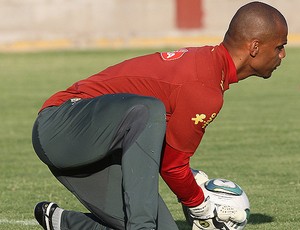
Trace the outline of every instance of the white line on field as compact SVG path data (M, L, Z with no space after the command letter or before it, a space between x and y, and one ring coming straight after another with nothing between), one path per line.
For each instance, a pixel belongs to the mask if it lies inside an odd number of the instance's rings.
M37 221L35 219L23 220L12 220L4 219L0 219L0 225L3 224L12 224L17 225L15 224L20 225L38 225Z

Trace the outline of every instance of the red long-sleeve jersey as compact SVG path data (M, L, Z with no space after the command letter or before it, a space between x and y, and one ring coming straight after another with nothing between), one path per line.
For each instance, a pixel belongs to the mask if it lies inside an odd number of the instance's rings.
M185 206L195 206L200 204L204 198L203 192L196 183L189 167L190 158L196 150L208 124L214 120L223 105L223 92L229 88L229 84L237 81L236 69L230 56L223 44L216 46L194 47L181 49L177 51L151 54L131 59L110 67L90 77L75 83L70 87L51 96L44 104L41 109L51 106L57 106L72 98L91 98L105 94L128 93L154 97L159 99L164 103L166 110L167 127L166 132L166 143L163 153L161 168L161 176Z

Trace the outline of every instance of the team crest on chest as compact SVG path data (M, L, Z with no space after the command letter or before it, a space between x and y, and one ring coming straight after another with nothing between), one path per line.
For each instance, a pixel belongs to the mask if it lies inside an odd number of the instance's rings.
M180 50L169 52L164 52L160 53L163 60L168 61L170 61L175 60L180 58L187 52L189 51L186 49L178 49Z

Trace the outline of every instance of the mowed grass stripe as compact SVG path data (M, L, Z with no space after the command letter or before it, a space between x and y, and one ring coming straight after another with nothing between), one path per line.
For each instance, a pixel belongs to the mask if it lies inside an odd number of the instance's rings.
M26 225L24 226L38 225L37 221L35 219L25 220L12 220L4 219L0 219L0 225L6 224L13 225Z

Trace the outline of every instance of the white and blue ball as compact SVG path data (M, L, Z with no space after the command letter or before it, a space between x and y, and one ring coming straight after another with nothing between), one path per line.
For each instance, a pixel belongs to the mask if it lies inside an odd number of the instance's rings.
M216 230L221 229L230 230L234 229L235 230L240 230L244 229L249 219L250 211L250 204L247 196L243 189L237 184L229 180L225 179L210 179L199 185L202 189L204 193L205 197L209 196L211 201L213 202L218 206L222 205L227 206L236 207L237 209L244 210L247 215L247 219L242 223L237 223L230 221L225 222L217 219L219 218L215 218L204 220L198 220L196 219L192 220L188 218L187 210L183 206L184 213L188 222L193 225L193 230Z

